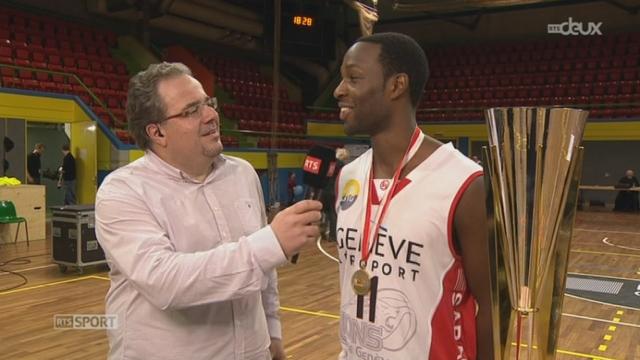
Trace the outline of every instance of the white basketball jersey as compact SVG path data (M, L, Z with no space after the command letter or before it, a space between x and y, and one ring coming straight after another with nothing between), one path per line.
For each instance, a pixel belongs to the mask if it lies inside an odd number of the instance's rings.
M453 229L455 209L463 193L472 181L482 174L481 167L457 151L450 143L442 146L400 181L390 203L377 236L378 240L369 257L366 270L372 278L372 288L368 295L358 297L351 286L351 277L358 268L362 254L360 246L366 207L366 198L372 155L372 150L368 151L342 169L337 185L337 240L339 249L341 292L341 312L340 335L342 346L341 359L403 360L424 359L476 359L475 301L467 287L460 257L456 254L453 243ZM380 196L373 194L372 218L376 218ZM378 193L390 184L378 181Z

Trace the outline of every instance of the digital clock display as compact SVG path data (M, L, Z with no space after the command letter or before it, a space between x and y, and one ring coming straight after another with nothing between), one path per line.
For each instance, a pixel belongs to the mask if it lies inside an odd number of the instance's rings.
M293 16L292 21L294 25L299 26L308 27L312 27L315 20L311 17L307 16L295 15L297 16Z

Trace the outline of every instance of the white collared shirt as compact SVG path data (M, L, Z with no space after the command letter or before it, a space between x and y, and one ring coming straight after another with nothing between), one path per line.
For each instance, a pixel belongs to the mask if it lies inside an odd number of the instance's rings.
M162 160L151 151L147 151L145 156L110 174L101 185L96 198L96 233L110 267L111 286L106 298L106 313L118 315L118 328L108 331L110 346L109 359L268 359L270 338L282 338L278 313L279 303L275 267L287 261L275 235L266 221L262 192L257 175L249 163L237 158L220 155L214 162L214 169L203 182L198 182Z

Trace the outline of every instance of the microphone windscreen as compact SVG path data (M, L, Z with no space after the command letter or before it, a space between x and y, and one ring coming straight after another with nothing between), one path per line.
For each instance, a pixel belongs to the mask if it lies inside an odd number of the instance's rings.
M323 190L327 185L335 169L336 162L335 155L335 150L320 146L315 146L310 149L305 158L303 166L303 184L307 186L307 190L305 195L305 199L319 200ZM295 264L298 260L299 254L295 254L290 261Z
M327 184L335 168L335 150L321 146L314 146L310 150L305 158L303 168L303 183L308 186L320 189L324 188Z

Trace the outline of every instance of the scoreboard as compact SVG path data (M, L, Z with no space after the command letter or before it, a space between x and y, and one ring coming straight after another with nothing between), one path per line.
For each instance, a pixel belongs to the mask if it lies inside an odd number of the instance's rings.
M336 26L335 19L330 16L331 9L315 2L283 1L281 21L281 50L282 54L301 58L331 60L335 59L335 40ZM264 40L270 49L273 45L273 9L270 5L265 14L265 27Z
M295 25L305 27L313 27L314 19L313 17L309 16L297 15L293 15L292 18L292 23Z

